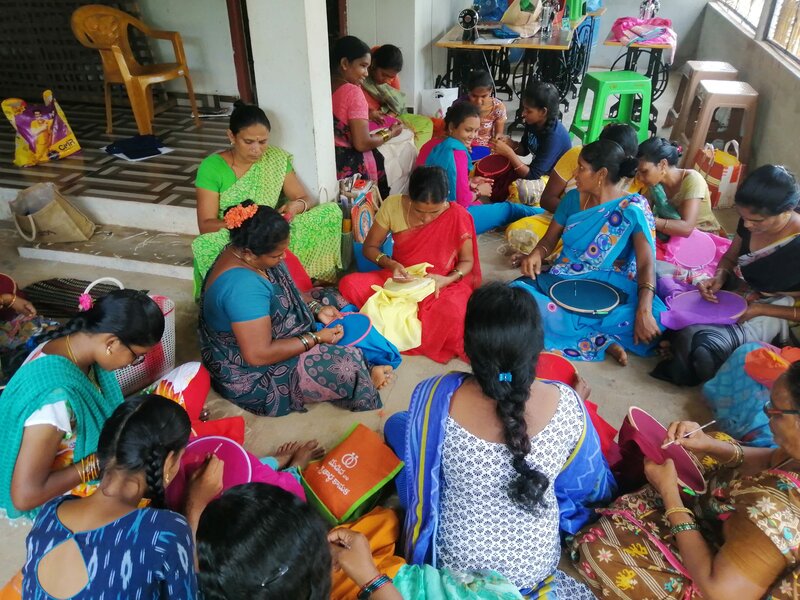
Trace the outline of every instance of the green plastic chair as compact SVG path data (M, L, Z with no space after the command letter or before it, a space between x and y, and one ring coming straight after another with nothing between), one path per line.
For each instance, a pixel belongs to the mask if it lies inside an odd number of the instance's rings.
M651 108L652 84L650 78L631 71L587 72L582 84L575 112L575 116L569 131L586 145L598 139L603 128L610 123L626 123L636 129L640 144L650 136L648 130ZM606 107L609 97L619 97L618 108L615 116L611 117ZM589 118L584 118L583 113L588 91L593 91L591 111ZM634 101L636 96L640 96L641 109L634 121Z

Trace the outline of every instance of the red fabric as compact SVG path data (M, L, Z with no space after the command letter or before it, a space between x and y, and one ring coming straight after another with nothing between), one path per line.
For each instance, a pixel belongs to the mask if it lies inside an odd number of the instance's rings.
M404 353L410 355L424 355L437 362L444 363L456 356L467 362L463 342L466 305L473 289L479 286L481 281L481 271L476 236L472 218L466 210L457 204L451 203L448 210L429 224L393 234L394 246L392 258L405 266L426 262L433 265L428 272L433 274L446 275L451 273L457 263L459 250L466 239L471 239L474 261L473 270L459 282L452 284L441 290L438 299L431 295L418 304L418 317L422 324L422 345ZM372 285L382 286L392 276L388 269L366 273L354 273L346 276L340 281L339 288L345 298L360 308L373 294Z
M304 292L309 292L313 287L312 281L298 258L288 250L286 250L284 261L287 268L292 279L299 291Z

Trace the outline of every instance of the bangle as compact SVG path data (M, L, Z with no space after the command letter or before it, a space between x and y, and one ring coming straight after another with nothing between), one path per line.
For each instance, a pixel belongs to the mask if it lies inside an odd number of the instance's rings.
M540 242L533 250L542 249L543 251L542 257L543 259L549 256L550 252L549 248L544 244Z
M379 267L380 265L380 260L384 258L388 256L388 255L380 251L374 260L374 261Z
M365 600L371 597L373 593L385 585L391 583L391 579L385 573L374 578L361 588L357 596L357 600Z
M296 337L302 342L302 343L304 347L305 351L308 351L310 349L310 345L305 336L305 334L301 334Z
M11 299L7 304L0 302L0 308L4 308L3 309L12 307L13 305L16 301L17 299L17 295L15 290L11 295Z
M524 163L520 161L520 163L514 167L514 169L515 171L521 167L524 167L525 165Z
M307 211L308 209L308 205L305 199L301 198L298 198L294 201L302 202L304 206L303 213Z
M458 277L456 281L457 282L461 281L464 277L464 273L459 269L458 268L454 268L451 272L451 274L454 273L458 275Z
M678 507L669 509L664 513L667 518L673 514L685 513L694 518L694 514L692 510L684 507Z
M315 317L320 313L323 307L318 301L315 300L311 300L307 305L310 310Z
M744 454L743 450L741 446L738 442L734 441L727 441L733 447L734 451L734 456L729 460L721 464L721 466L733 468L736 468L742 465L744 461Z
M793 308L793 321L797 321L797 308L795 305Z
M310 330L309 334L314 341L316 345L320 345L322 342L318 335L314 332Z
M643 289L647 289L651 291L655 296L656 292L656 288L652 283L648 282L643 282L638 285L638 291L641 291Z
M669 220L665 218L663 220L664 223L663 228L663 233L667 233L668 230Z
M388 142L389 139L391 139L391 133L389 130L385 130L380 134L383 142L384 143Z
M81 484L85 484L86 483L85 476L83 470L83 460L73 464L77 471L80 479Z
M692 521L692 522L681 523L671 527L670 530L673 536L681 532L695 530L696 532L699 528L696 522Z

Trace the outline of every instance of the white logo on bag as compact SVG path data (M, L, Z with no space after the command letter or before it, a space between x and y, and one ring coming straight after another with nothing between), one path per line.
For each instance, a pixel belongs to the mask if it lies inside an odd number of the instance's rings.
M343 456L341 460L342 463L346 468L351 469L355 468L358 462L358 456L354 451Z

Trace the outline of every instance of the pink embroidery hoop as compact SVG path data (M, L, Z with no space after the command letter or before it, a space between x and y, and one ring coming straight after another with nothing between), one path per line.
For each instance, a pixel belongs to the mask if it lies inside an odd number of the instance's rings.
M694 229L688 237L678 240L677 247L674 251L673 255L676 262L689 269L694 269L701 268L711 263L716 255L716 246L713 240L707 233ZM675 239L674 235L671 240Z
M372 329L372 322L368 315L356 312L342 313L342 317L333 321L325 327L330 328L339 325L343 326L344 335L337 345L348 346L354 346L366 338Z

